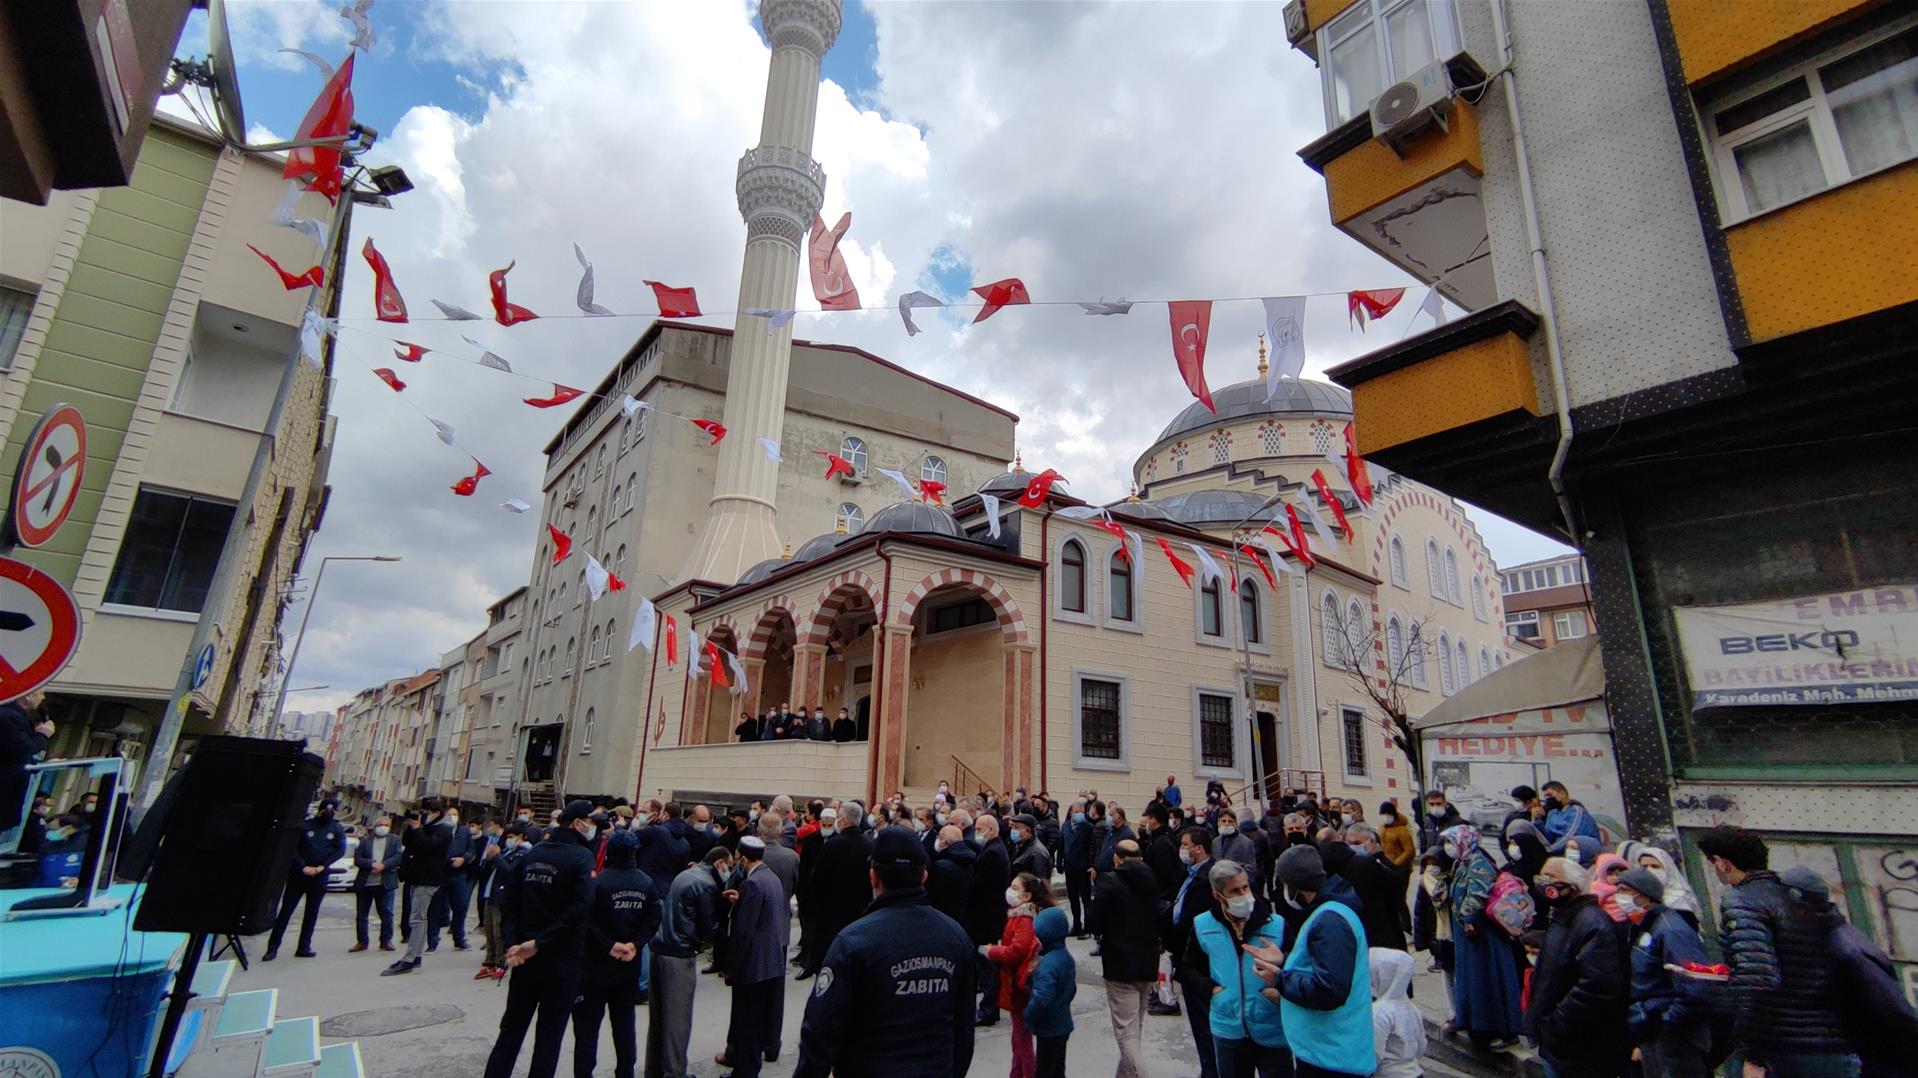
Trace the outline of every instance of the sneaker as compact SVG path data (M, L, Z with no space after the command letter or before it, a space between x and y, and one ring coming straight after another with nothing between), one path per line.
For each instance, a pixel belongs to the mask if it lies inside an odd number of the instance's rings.
M381 972L380 976L390 976L410 973L420 965L419 960L411 961L400 959Z
M473 979L478 980L495 979L495 971L493 967L489 966L481 966Z

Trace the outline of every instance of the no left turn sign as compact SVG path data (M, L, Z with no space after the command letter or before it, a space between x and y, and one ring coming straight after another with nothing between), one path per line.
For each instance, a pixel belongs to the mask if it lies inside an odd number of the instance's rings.
M9 538L21 545L37 548L51 539L66 519L77 499L84 476L87 447L85 422L77 408L60 403L43 415L27 440L15 470L8 517Z
M70 593L55 579L16 558L0 557L0 700L13 700L53 680L77 650L80 633L80 610Z

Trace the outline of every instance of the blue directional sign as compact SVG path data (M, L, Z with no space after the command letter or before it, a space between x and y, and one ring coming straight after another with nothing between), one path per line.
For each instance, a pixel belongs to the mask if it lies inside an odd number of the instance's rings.
M192 688L196 690L202 688L209 679L213 670L215 655L215 645L210 642L205 645L199 656L193 673Z

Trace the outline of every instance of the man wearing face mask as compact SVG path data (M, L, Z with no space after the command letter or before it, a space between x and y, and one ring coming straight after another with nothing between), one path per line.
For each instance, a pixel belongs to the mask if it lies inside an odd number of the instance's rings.
M1382 855L1400 874L1409 874L1417 855L1416 843L1410 826L1394 801L1386 801L1379 806L1379 831Z
M1327 875L1317 849L1287 849L1275 866L1283 902L1307 915L1296 930L1288 925L1283 955L1263 944L1255 946L1255 973L1274 989L1298 1078L1372 1074L1376 1069L1366 937L1356 909L1358 900L1347 882Z
M1013 816L1008 832L1008 840L1014 853L1009 869L1013 875L1026 872L1049 884L1053 870L1052 856L1044 843L1036 838L1037 821L1030 813Z
M810 878L810 906L815 920L808 930L801 971L795 979L808 979L818 972L833 941L842 929L858 917L870 901L869 864L874 840L860 828L863 816L862 806L855 802L845 802L833 822L834 832L823 842Z
M962 831L956 826L949 825L938 829L935 835L926 888L929 902L938 910L962 925L966 924L967 913L977 850L964 840Z
M382 976L402 975L418 968L422 961L427 940L426 921L435 897L448 878L448 850L455 828L446 818L444 804L437 796L422 800L419 815L408 822L402 840L405 862L401 869L401 881L405 886L408 949L402 957L382 972Z
M1382 859L1379 832L1371 825L1360 821L1345 828L1343 844L1352 854L1336 872L1353 886L1360 900L1360 915L1369 946L1401 951L1406 949L1405 931L1410 921L1405 899L1407 880Z
M1088 935L1085 925L1089 919L1092 896L1092 883L1089 872L1096 841L1095 829L1083 801L1073 801L1062 827L1061 854L1071 917L1070 934L1081 939Z
M974 824L974 845L978 852L967 902L966 926L972 939L980 948L976 962L977 987L982 994L976 1018L978 1026L994 1025L998 1020L999 981L997 966L985 958L983 948L1000 943L1008 913L1004 893L1011 881L1010 858L999 836L998 820L991 815L981 815Z
M857 728L848 709L843 707L838 710L837 716L832 725L832 740L837 743L850 743L856 740Z
M446 855L448 871L428 910L426 951L431 952L437 949L441 930L450 927L454 949L463 951L469 949L465 934L465 922L470 899L471 881L467 871L469 863L475 859L480 851L470 829L461 824L458 810L449 806L442 817L451 827Z
M719 839L714 826L712 810L705 804L694 805L691 814L691 821L685 836L690 860L695 863L702 861L707 851L717 844Z
M1610 1078L1623 1072L1627 1050L1626 1019L1629 997L1625 944L1614 924L1589 891L1590 874L1574 862L1557 856L1544 863L1537 882L1552 911L1550 925L1531 978L1529 1002L1525 1016L1528 1030L1551 1072L1560 1078Z
M1542 829L1548 842L1549 848L1555 854L1564 852L1572 838L1581 836L1602 845L1602 836L1596 821L1582 803L1572 799L1563 783L1552 781L1544 784L1541 790L1541 801L1545 808L1545 817Z
M1204 969L1211 986L1209 997L1188 995L1188 1004L1196 1011L1201 999L1210 999L1207 1009L1217 1071L1224 1078L1272 1078L1291 1074L1293 1064L1282 1023L1277 993L1267 989L1254 970L1256 948L1276 949L1283 939L1283 926L1264 899L1256 896L1247 868L1232 859L1218 859L1206 874L1214 895L1215 912L1205 912L1196 919L1185 957L1186 966Z
M1173 977L1183 997L1185 1011L1198 1054L1202 1078L1214 1078L1218 1074L1206 1003L1212 989L1206 962L1193 962L1189 947L1199 915L1221 911L1207 875L1213 863L1213 836L1204 828L1195 826L1186 828L1179 836L1176 856L1181 866L1182 879L1171 895L1163 944L1173 963ZM1150 1013L1173 1013L1173 1009L1150 1006Z
M1145 861L1159 879L1162 893L1168 900L1188 877L1186 866L1181 864L1180 853L1181 845L1180 832L1171 827L1171 812L1162 804L1149 805L1141 814L1139 841L1145 852Z
M328 797L320 802L314 814L306 822L296 843L293 866L289 871L278 917L262 960L274 960L295 908L303 898L305 905L296 957L317 957L312 947L319 907L325 896L327 867L345 855L345 835L343 826L334 818L337 801Z
M1221 809L1217 817L1218 837L1214 848L1215 856L1220 860L1233 861L1244 869L1251 879L1252 890L1256 893L1263 893L1262 878L1259 867L1259 849L1252 837L1238 826L1237 811L1228 806Z
M484 880L478 899L486 946L480 971L475 978L498 980L506 975L505 954L507 944L502 923L504 886L517 876L520 867L533 846L540 840L542 833L539 828L516 823L507 827L502 844L502 852L496 860L494 869Z
M564 1031L580 989L585 931L593 900L592 850L598 836L591 803L576 799L564 806L559 826L530 851L504 889L502 919L504 938L511 942L504 959L512 973L498 1038L485 1066L485 1078L510 1078L529 1026L536 1028L529 1078L551 1078L556 1072Z
M404 857L399 836L391 835L391 817L381 816L376 820L371 834L359 843L354 856L356 875L353 887L355 893L357 942L349 952L363 952L369 948L369 911L377 909L380 927L379 949L383 951L393 951L393 894L398 884L398 873Z

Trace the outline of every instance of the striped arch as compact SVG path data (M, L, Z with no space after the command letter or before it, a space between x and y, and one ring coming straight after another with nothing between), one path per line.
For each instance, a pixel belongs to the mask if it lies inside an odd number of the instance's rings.
M707 639L722 631L731 634L735 640L738 636L738 630L731 614L717 616L713 623L700 631L702 640Z
M879 585L867 573L854 569L837 574L825 583L815 600L810 614L803 618L795 616L795 625L799 643L825 647L828 643L833 620L843 611L848 597L854 592L863 593L869 606L878 614L882 607Z
M765 650L781 622L776 613L783 612L794 624L796 634L799 620L795 605L790 598L782 595L768 598L761 606L756 618L752 632L742 646L742 656L760 659L766 658Z
M929 576L916 585L903 601L894 624L899 627L910 629L917 606L929 594L950 586L968 586L977 590L995 612L1007 643L1022 644L1029 640L1024 617L1012 596L995 580L985 573L963 568L948 568Z

